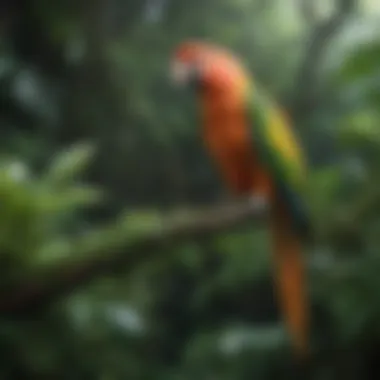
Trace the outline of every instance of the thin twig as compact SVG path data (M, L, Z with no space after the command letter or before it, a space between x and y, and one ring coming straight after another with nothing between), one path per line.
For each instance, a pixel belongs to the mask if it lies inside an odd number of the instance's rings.
M321 66L324 54L331 40L339 31L347 18L355 8L356 0L337 0L338 6L336 12L328 19L318 24L312 29L304 57L300 65L296 79L292 109L292 118L297 122L302 121L304 117L317 108L319 100L318 95L319 70Z

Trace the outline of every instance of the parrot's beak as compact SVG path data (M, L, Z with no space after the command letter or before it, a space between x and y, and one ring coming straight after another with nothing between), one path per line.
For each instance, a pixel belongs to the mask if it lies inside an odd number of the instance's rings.
M191 72L192 72L191 68L188 64L178 61L173 61L171 65L170 72L170 76L173 83L179 86L186 86L189 82L191 78Z

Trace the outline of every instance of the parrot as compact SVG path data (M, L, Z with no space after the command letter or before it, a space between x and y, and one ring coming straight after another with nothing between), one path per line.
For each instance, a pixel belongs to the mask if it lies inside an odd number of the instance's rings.
M178 86L188 87L193 94L199 111L202 140L221 177L230 193L240 197L245 196L259 212L266 211L268 216L268 228L273 258L275 292L280 311L287 330L292 348L295 352L303 357L309 353L309 312L306 281L306 269L304 259L304 250L311 233L311 224L305 196L306 191L307 169L306 159L295 132L291 129L290 120L281 108L258 84L238 56L226 48L209 42L197 40L185 40L174 48L168 62L170 79Z

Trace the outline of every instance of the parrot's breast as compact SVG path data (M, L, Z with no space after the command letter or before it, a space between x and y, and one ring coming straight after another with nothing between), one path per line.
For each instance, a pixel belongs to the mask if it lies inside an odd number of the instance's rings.
M203 103L203 138L207 148L213 158L219 167L221 173L226 181L234 192L240 193L249 193L252 189L254 179L253 176L257 167L257 158L252 146L248 123L242 104L244 104L230 94L214 99L206 99Z

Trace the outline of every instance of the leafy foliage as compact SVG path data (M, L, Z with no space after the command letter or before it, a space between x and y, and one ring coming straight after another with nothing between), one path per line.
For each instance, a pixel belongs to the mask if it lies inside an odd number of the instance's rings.
M44 256L43 252L47 251L54 256L66 246L62 241L62 229L77 215L80 208L87 207L99 201L100 194L98 190L78 183L78 176L82 174L83 167L88 159L90 151L87 146L78 146L70 151L61 153L54 158L46 171L46 175L41 178L36 177L25 163L9 159L3 161L2 168L0 172L1 196L1 202L4 206L1 215L0 228L2 232L1 237L1 260L7 264L5 273L16 263L28 265L40 260ZM52 253L51 247L55 247Z
M21 1L18 8L9 0L1 6L0 119L2 133L0 167L0 307L5 300L9 285L62 262L81 263L103 251L104 257L162 227L161 211L211 202L223 196L225 189L199 141L198 122L191 95L174 92L167 79L168 58L176 42L189 37L201 37L222 43L241 55L260 83L285 104L293 94L293 83L313 26L302 19L302 12L291 1L160 1L50 2L40 0L35 2ZM96 279L50 307L12 318L0 312L0 378L113 379L262 379L295 378L286 335L279 318L273 292L270 250L267 230L251 224L235 232L183 242L178 248L165 247L149 260L135 260L140 264ZM379 264L380 191L377 175L380 162L378 130L380 98L378 88L380 51L377 36L378 15L371 25L369 14L354 14L327 54L326 64L320 72L320 98L313 113L298 128L310 153L311 168L308 186L308 200L319 239L308 253L313 316L314 371L316 379L344 379L375 378L372 358L380 342Z

